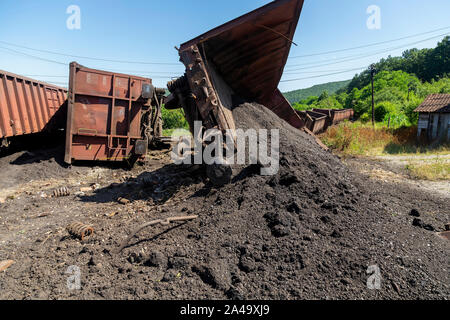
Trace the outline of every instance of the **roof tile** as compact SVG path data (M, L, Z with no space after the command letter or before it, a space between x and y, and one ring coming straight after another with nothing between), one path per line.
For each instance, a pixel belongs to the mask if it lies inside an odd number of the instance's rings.
M445 113L449 112L450 114L450 94L430 94L419 107L414 110L416 112L436 112Z

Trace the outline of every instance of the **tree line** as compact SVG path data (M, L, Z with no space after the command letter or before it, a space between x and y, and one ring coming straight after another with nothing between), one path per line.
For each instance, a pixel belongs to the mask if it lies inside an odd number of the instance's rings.
M412 111L423 102L427 95L434 93L450 93L450 37L446 36L434 49L412 49L405 51L401 57L390 57L380 60L375 66L377 73L374 78L375 98L375 117L377 122L389 122L394 126L407 126L417 123L417 114ZM371 96L370 71L366 70L354 76L348 85L331 95L325 92L318 96L311 96L292 105L296 110L309 110L313 108L329 108L334 109L353 108L357 117L363 121L368 121L371 117Z

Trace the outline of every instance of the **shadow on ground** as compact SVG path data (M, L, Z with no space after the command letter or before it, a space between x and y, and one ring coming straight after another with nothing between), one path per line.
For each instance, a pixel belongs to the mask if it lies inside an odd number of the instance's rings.
M392 155L405 154L426 154L431 152L435 152L444 149L450 150L450 143L438 143L440 142L428 143L421 142L416 144L403 144L403 145L396 143L390 143L386 145L383 151L388 154Z
M147 200L152 199L155 203L162 204L166 202L183 187L199 183L205 180L205 174L203 166L190 166L170 164L150 172L145 172L134 178L130 178L121 183L112 183L106 187L95 190L93 195L80 196L81 201L86 202L104 203L113 202L117 202L119 198L126 199L123 201L128 201ZM202 195L209 193L211 186L206 185L201 191Z

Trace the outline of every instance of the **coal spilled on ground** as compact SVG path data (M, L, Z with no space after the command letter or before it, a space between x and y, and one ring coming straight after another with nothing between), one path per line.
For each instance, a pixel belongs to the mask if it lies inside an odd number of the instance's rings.
M363 181L359 181L337 157L319 147L313 138L288 125L263 106L252 104L244 104L233 111L237 129L280 129L280 172L272 177L263 177L250 170L247 175L238 173L238 181L206 197L214 201L201 224L192 231L202 239L195 247L201 248L200 242L205 246L201 251L196 250L194 259L205 263L195 266L201 278L214 287L228 289L224 292L230 297L289 299L314 298L397 298L401 287L404 297L419 298L448 296L448 273L444 251L448 244L433 235L421 241L433 243L425 254L436 262L429 263L426 257L421 258L426 270L421 270L419 261L415 261L414 256L424 254L407 233L416 231L409 225L399 225L392 219L386 203L379 199L371 198ZM367 288L367 281L370 276L367 272L370 266L377 266L383 279L382 289L372 291ZM403 259L416 266L416 272L405 268Z
M254 166L235 167L233 182L219 189L212 187L194 171L187 173L183 167L168 165L155 171L142 173L134 185L127 184L117 189L105 188L90 196L65 204L73 212L82 212L84 219L96 227L96 233L92 239L84 243L66 236L63 232L42 242L12 247L8 257L18 262L0 279L8 290L2 291L0 298L161 299L445 299L450 298L448 263L449 242L438 237L435 232L413 225L414 217L409 215L411 209L418 209L426 223L439 230L450 217L450 207L447 200L416 194L409 190L375 184L356 174L331 153L323 150L310 136L288 125L269 110L257 104L243 104L233 111L237 129L280 129L280 170L275 176L260 176ZM194 214L200 218L184 224L149 228L139 233L121 253L115 252L121 243L138 225L153 219ZM104 214L117 206L113 199L128 189L131 210L106 219ZM79 266L81 273L81 290L67 290L67 266ZM380 275L379 289L368 288L368 280ZM158 198L162 187L172 192L163 199ZM136 209L138 205L148 207L143 212Z

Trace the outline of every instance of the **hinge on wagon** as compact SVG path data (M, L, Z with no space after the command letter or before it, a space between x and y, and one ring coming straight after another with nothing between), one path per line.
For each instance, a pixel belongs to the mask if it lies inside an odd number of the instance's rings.
M187 77L192 93L196 98L196 102L200 113L205 120L211 112L216 113L219 103L211 81L208 76L208 72L205 63L198 47L196 45L181 53L181 61L185 64L186 68Z

